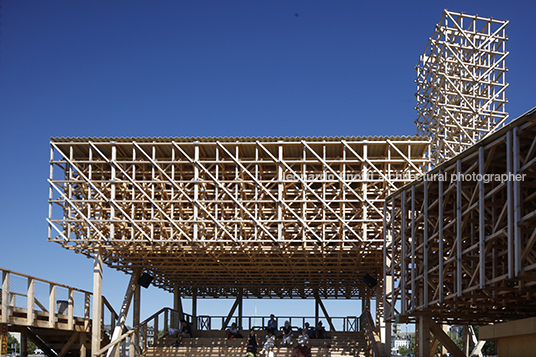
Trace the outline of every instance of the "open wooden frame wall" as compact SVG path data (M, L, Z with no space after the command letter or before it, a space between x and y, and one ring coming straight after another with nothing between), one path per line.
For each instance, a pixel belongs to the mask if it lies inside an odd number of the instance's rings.
M505 49L506 37L505 28L509 21L505 21L448 11L446 9L416 68L417 74L417 121L418 135L424 135L432 138L431 158L434 165L463 151L488 134L503 126L508 116L505 110L505 90L508 85L505 80L506 67L505 62L508 53Z
M487 323L536 315L536 110L534 109L459 155L435 168L420 179L404 187L385 200L384 302L395 308L387 312L386 320L410 321L419 316L431 316L434 320L450 323Z
M429 149L429 139L420 137L380 137L350 138L53 138L51 142L49 240L91 257L97 249L102 249L104 264L128 272L139 266L152 274L156 285L184 296L200 296L356 297L364 292L363 273L371 273L381 279L383 212L383 198L426 171L429 161L425 154Z

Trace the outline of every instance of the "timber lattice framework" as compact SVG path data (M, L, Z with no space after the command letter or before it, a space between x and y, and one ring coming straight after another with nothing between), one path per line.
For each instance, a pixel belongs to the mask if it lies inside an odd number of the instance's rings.
M387 318L402 321L414 320L418 316L431 315L435 320L450 323L485 323L536 316L536 165L536 110L535 108L461 154L435 168L422 178L409 184L386 199L384 294L385 302L396 308L389 311Z
M507 37L505 31L508 21L499 20L460 13L445 11L416 68L417 72L417 121L418 135L424 135L432 138L431 158L434 165L457 154L470 147L486 136L504 125L508 116L505 107L506 102L505 91L508 85L505 79L506 69L505 60L508 54L505 48Z
M420 137L340 138L52 138L51 145L49 239L90 257L100 249L106 265L128 272L137 267L147 269L155 278L155 285L185 296L215 296L344 297L349 298L363 296L366 287L362 280L363 274L370 273L381 276L383 235L383 199L427 170L429 160L425 154L429 149L429 139Z

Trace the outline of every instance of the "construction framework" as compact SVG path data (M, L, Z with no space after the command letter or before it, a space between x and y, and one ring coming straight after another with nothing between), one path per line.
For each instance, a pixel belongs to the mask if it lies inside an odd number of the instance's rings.
M413 182L387 198L385 204L385 276L384 297L387 304L394 308L387 312L386 320L413 321L420 316L430 316L437 322L482 324L536 316L536 159L536 108L497 131L461 154L435 168L420 179Z
M490 133L503 126L508 116L505 110L505 90L508 85L505 80L506 67L505 62L508 53L505 49L506 38L505 29L509 22L449 11L445 11L416 67L418 88L415 95L417 99L417 134L430 137L432 141L431 150L431 160L434 165L459 153L471 146Z
M383 237L383 199L427 170L430 161L425 154L429 149L429 139L420 137L347 137L343 138L53 138L51 142L49 240L91 257L99 250L106 265L128 273L139 266L153 275L155 285L183 296L251 296L353 298L364 295L363 274L369 273L381 280Z

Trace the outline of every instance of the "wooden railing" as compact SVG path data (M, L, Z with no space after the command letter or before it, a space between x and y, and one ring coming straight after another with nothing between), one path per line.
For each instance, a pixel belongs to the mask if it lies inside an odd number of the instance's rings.
M102 356L114 347L120 344L129 344L130 354L132 357L134 349L137 355L143 354L147 347L155 346L159 344L159 340L166 336L170 327L175 328L179 328L179 323L180 319L184 319L191 324L193 323L193 317L189 314L181 314L177 311L166 307L153 314L131 330L125 333L94 354L94 357L98 357ZM234 322L244 330L255 328L262 328L266 326L270 316L243 316L241 319L237 317L233 317L229 319L225 316L198 316L196 321L197 331L218 331L226 328L225 321L229 320L228 324ZM331 317L332 323L336 326L342 326L338 331L349 332L356 332L362 330L361 318L355 317ZM294 327L303 327L307 321L313 328L316 317L303 317L281 316L277 318L278 326L282 326L287 319ZM326 326L328 332L330 326ZM242 325L240 320L245 323Z
M91 312L92 293L84 290L38 278L6 269L0 268L1 276L2 274L0 301L1 305L0 316L0 322L16 325L82 331L89 331ZM116 325L117 314L107 300L103 296L103 310L112 328Z
M234 316L230 319L226 316L198 316L196 325L198 330L216 330L225 329L232 323L236 323L241 329L246 330L253 328L261 328L266 327L270 318L269 316L246 316L240 317ZM331 323L335 329L331 329L327 318L319 318L318 321L322 321L326 331L353 332L360 331L360 325L359 318L355 316L348 316L346 317L330 317ZM294 327L301 328L308 322L312 328L316 325L316 318L310 316L306 317L300 316L278 316L276 319L278 328L283 326L285 321L289 321L290 325Z

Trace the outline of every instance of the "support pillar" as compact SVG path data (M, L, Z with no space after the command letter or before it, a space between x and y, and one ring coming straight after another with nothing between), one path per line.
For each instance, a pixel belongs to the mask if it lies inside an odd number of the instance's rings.
M179 291L178 285L175 285L174 292L173 306L174 312L172 312L171 317L171 327L174 328L180 328L180 320L184 319L184 314L183 310L181 297Z
M445 345L442 342L441 347L441 349L440 354L441 352L441 357L446 356L447 356L448 351ZM445 324L442 324L442 329L444 333L448 336L448 333L450 329L449 325Z
M98 250L94 255L93 284L92 329L92 341L91 346L93 354L101 348L101 341L102 319L103 313L102 309L103 305L102 294L103 262L102 257L102 250Z
M192 322L191 326L193 331L197 330L197 288L194 288L194 290L192 298Z
M378 281L378 285L376 287L376 315L377 327L379 328L381 341L383 345L387 357L391 356L391 323L385 321L385 318L389 313L387 304L383 298L383 286L385 283L388 290L392 284L387 284L383 281ZM390 277L388 276L386 281L389 282Z
M318 301L319 300L315 299L315 324L314 328L316 328L318 326L319 318L319 306ZM317 294L316 296L318 296Z
M20 351L20 356L23 357L28 357L28 338L27 329L23 329L21 332Z
M141 272L141 268L135 268L132 274L128 285L117 321L116 325L113 332L111 341L113 342L121 336L128 312L134 291L137 289L140 290L138 282ZM116 345L108 350L107 357L115 356L119 347L120 346Z
M469 327L468 325L464 325L463 328L463 332L462 336L463 342L463 346L462 350L465 356L469 356L470 350L470 338Z
M243 298L241 293L238 298L239 298L238 313L238 327L239 329L243 329Z
M136 328L139 326L140 320L141 292L140 286L136 284L134 289L133 312L133 327ZM138 333L134 333L132 339L131 337L130 356L134 357L138 355L138 350L140 346L140 335L143 331L139 330Z
M426 357L430 356L430 347L431 343L430 328L430 322L428 318L424 316L419 316L416 326L417 331L416 332L416 351L418 357Z

